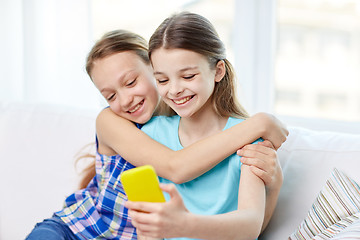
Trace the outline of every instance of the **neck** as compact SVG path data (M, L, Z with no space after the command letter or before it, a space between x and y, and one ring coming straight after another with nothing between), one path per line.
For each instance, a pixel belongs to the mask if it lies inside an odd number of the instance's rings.
M202 139L217 133L223 130L226 124L228 117L222 117L218 116L212 108L210 109L201 111L194 115L190 117L182 118L180 120L179 131L179 135L180 141L183 147L188 146Z

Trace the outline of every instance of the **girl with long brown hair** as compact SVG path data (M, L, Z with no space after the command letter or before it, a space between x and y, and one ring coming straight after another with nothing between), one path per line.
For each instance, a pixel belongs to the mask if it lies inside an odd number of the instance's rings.
M248 115L237 101L235 96L234 71L230 63L226 58L224 46L211 23L205 18L197 14L183 12L172 16L165 20L150 38L149 47L149 53L158 87L158 91L164 102L176 114L170 117L164 116L154 117L141 129L154 139L174 150L182 149L210 135L216 134L244 122ZM275 207L283 177L279 174L266 193L264 182L253 172L249 166L240 162L256 156L255 152L271 157L274 152L260 143L248 145L239 152L242 160L235 154L231 155L204 174L189 182L177 184L166 178L160 178L163 190L169 193L167 197L168 202L160 203L127 202L125 206L130 209L129 213L140 234L151 237L163 237L168 238L181 237L201 239L255 239L267 224ZM196 164L195 160L190 163L185 163L189 169Z

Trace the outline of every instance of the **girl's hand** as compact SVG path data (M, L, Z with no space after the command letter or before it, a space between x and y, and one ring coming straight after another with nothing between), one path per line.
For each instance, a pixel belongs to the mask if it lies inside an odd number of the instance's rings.
M278 119L274 116L270 114L261 112L254 115L251 118L258 122L258 126L263 126L264 130L262 138L271 142L274 149L276 150L285 142L287 137L289 134L289 132L285 125Z
M169 194L171 198L170 201L164 203L134 202L128 201L125 205L129 210L129 215L132 219L132 223L137 229L138 235L156 238L167 238L184 236L184 229L186 229L186 218L189 213L184 204L183 201L176 188L173 184L160 184L161 189Z
M281 167L276 153L275 148L270 141L266 140L263 142L259 142L256 144L249 144L238 150L237 153L241 157L240 161L244 164L249 165L253 173L262 179L268 190L279 190L282 184L283 180L283 176Z

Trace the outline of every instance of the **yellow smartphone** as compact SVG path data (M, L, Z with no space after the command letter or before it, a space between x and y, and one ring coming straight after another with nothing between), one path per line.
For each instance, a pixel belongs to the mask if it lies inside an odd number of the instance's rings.
M133 201L156 202L165 202L165 198L160 188L158 178L154 169L151 165L146 165L138 167L125 171L119 176L126 194L128 198L128 200Z

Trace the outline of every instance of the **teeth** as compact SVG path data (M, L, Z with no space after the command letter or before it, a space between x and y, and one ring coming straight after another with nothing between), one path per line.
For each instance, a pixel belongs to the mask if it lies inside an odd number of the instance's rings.
M179 100L172 100L177 104L182 104L190 100L192 98L189 96L184 98L183 98Z
M141 107L143 102L140 102L136 107L128 111L131 113L135 112L136 111Z

